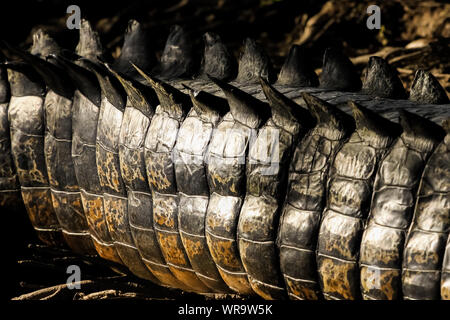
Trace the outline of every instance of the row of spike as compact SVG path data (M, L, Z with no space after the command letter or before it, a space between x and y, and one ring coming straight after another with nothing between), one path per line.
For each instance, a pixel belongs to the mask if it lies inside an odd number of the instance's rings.
M121 57L111 66L102 62L102 58L95 53L90 59L78 59L75 64L69 57L76 57L70 52L49 50L52 46L48 37L42 33L37 34L35 43L30 54L6 44L10 50L20 56L34 68L52 90L61 95L71 98L76 87L97 105L100 105L101 92L107 96L108 101L118 108L125 108L126 98L135 98L136 106L148 104L139 102L140 98L148 99L150 106L156 106L156 94L160 104L167 107L177 105L186 108L193 104L187 101L188 97L170 85L155 78L173 79L173 72L169 78L164 70L174 70L178 72L182 69L172 68L174 64L165 64L171 68L164 68L163 58L158 67L146 67L152 75L142 70L147 60L145 55L140 61L136 56L139 46L135 46L136 50L132 50L133 46L128 47L129 39L138 36L134 33L136 24L132 23L128 31ZM272 112L278 106L290 115L299 110L291 106L291 102L269 85L266 71L262 73L258 60L254 49L250 55L252 45L247 45L239 64L238 83L251 83L254 78L261 82L263 89L272 107ZM206 72L201 75L206 76L223 90L227 98L231 111L237 120L251 127L253 119L264 117L266 105L225 82L223 77L216 77L210 72ZM360 88L361 83L355 72L349 72L353 67L347 58L332 50L328 50L325 55L324 68L320 81L322 87L336 90L354 90L358 78ZM398 94L401 83L398 78L389 78L393 70L384 60L373 58L368 70L364 87L378 88L374 94L381 97L381 91L387 88ZM376 132L388 126L381 125L384 119L375 115L365 116L361 113L370 112L351 102L357 126L365 127ZM332 86L340 77L351 80L352 85L343 89L338 89ZM288 59L280 74L277 83L283 78L281 74L305 56L299 54L296 59ZM136 81L130 82L126 79L139 79L141 76L154 90L148 92L145 96L141 95L147 89ZM9 68L27 69L29 65L17 63L6 63ZM13 89L40 90L40 94L45 94L39 86L22 88L14 84ZM292 74L304 77L303 68L292 68ZM435 91L427 87L425 91L422 79L421 92L435 96ZM202 106L196 99L190 91L194 107ZM244 76L252 75L244 82L239 76L242 69ZM315 98L304 93L304 99L307 101ZM377 118L373 123L367 120L372 116ZM178 47L170 42L171 50ZM292 81L284 85L294 86ZM322 101L316 101L316 105L321 105ZM31 77L33 72L25 73ZM148 108L145 112L154 112ZM331 112L324 112L329 117ZM215 104L204 103L203 106ZM278 101L274 104L274 96ZM306 77L311 82L312 77ZM112 78L108 72L113 73ZM256 74L251 72L257 70Z
M135 64L148 73L160 79L166 80L183 79L196 77L205 79L209 76L225 81L235 80L238 84L258 83L260 76L271 83L274 79L274 74L269 57L253 39L246 39L241 57L237 63L217 34L209 33L204 34L204 50L200 70L195 70L195 56L189 35L184 29L178 26L173 27L168 38L159 64L157 64L151 46L151 41L141 24L134 20L130 20L126 31L120 56L111 64L112 69L128 77L141 81L143 80L131 64ZM328 48L324 54L322 71L319 78L312 68L305 48L293 45L282 67L275 84L293 87L319 87L331 90L356 92L362 90L363 93L382 98L405 99L408 95L394 67L378 56L371 57L362 82L354 66L348 58L336 49ZM98 35L87 20L82 20L81 25L79 42L76 48L76 55L70 51L62 49L46 34L40 29L33 35L33 45L30 51L32 55L46 58L50 55L58 55L74 60L79 56L95 62L104 61L105 54ZM409 99L420 103L445 104L449 102L446 92L432 74L423 70L417 70L410 89ZM64 86L69 86L68 81L62 83L56 82L57 90L64 91Z

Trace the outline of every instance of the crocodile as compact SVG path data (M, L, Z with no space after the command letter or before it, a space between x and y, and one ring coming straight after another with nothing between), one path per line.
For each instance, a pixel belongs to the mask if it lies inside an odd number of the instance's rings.
M200 293L235 293L267 299L384 299L449 299L450 224L449 183L450 103L446 92L430 72L418 69L408 94L394 67L380 57L371 57L362 79L349 59L333 47L325 50L320 77L312 70L307 50L294 44L277 76L268 55L254 39L246 39L238 62L216 34L209 32L203 36L205 46L199 64L189 34L180 25L172 28L159 62L155 58L150 40L140 22L129 21L121 54L113 63L106 62L100 39L87 20L81 20L80 39L74 52L61 48L46 34L38 30L30 53L3 42L6 57L12 52L22 61L1 58L0 71L0 207L9 209L22 200L39 239L51 246L67 246L80 254L93 255L125 265L134 275L162 286Z

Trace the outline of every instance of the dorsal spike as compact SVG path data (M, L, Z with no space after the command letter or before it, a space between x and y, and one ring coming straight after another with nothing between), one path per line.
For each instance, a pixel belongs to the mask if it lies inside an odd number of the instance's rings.
M430 72L420 69L416 71L415 76L410 89L410 95L409 99L416 102L434 104L445 104L449 103L449 99L445 91L442 87L439 82Z
M193 42L187 32L180 26L174 25L171 29L162 54L160 63L154 70L154 74L163 79L186 78L191 76L195 73L196 62L194 58L193 47Z
M104 51L97 31L93 30L93 29L89 21L84 19L81 19L79 34L79 40L75 52L80 56L91 60L96 61L98 56L103 57L104 55Z
M60 54L61 49L54 39L47 33L43 29L39 29L34 32L32 37L33 41L32 48L31 46L30 53L41 57L45 57L51 54Z
M131 79L127 79L124 75L120 75L119 73L115 71L107 64L105 65L108 69L119 81L122 85L133 107L134 107L144 113L149 119L154 114L154 110L158 103L158 99L156 95L155 91L148 87L141 84L137 81Z
M445 131L447 135L447 137L450 133L450 117L447 117L446 119L442 121L442 127Z
M304 92L302 96L309 110L316 120L317 124L325 124L330 127L336 130L349 133L354 131L355 127L355 122L353 118L333 105L308 93Z
M57 94L66 98L71 99L74 92L74 88L70 80L65 71L55 65L44 60L39 57L15 47L5 42L5 44L9 50L21 58L33 67L44 81L47 86Z
M392 122L378 114L360 105L354 101L349 100L347 104L351 107L356 126L356 130L362 134L366 135L368 137L372 137L374 134L381 137L392 138L398 136L401 132L401 127L397 124Z
M312 67L310 59L305 49L297 45L293 45L290 50L288 55L282 67L278 77L277 84L281 85L285 85L297 87L316 87L320 84L317 76Z
M100 85L97 78L94 73L89 70L61 56L49 55L48 59L53 60L61 67L66 71L72 81L73 85L89 100L96 106L100 106L101 102L101 90Z
M253 39L247 38L244 43L243 52L239 60L238 73L236 81L240 83L258 83L260 76L272 83L274 74L271 62L269 57L263 48Z
M355 67L349 59L339 50L332 48L327 48L324 54L322 72L319 77L320 81L320 87L333 90L352 91L360 91L362 84Z
M256 128L271 116L270 107L266 104L234 86L217 79L210 77L210 80L216 84L224 93L230 107L230 112L235 120L251 128Z
M0 50L0 103L5 103L9 101L10 97L10 87L8 81L8 77L6 68L3 64L6 60L6 59L2 52Z
M384 98L405 99L407 95L396 69L390 65L387 61L380 57L371 56L366 70L362 90L368 94Z
M188 112L192 106L191 100L189 96L165 82L147 74L139 67L133 64L133 66L143 77L154 90L159 100L160 106L167 111L179 116Z
M119 81L107 70L105 66L91 62L90 60L85 60L84 65L96 75L97 79L101 89L102 95L104 97L113 105L118 109L122 111L125 109L127 96L125 91Z
M400 108L399 113L399 120L400 124L403 129L402 135L407 137L413 140L420 138L428 140L436 143L440 141L444 138L445 134L445 130L440 126L433 122L423 117Z
M203 37L205 46L204 47L204 53L201 66L200 75L203 78L207 78L208 75L221 80L226 81L236 77L237 71L237 63L233 55L229 51L218 35L214 33L206 32Z
M204 91L197 91L183 84L183 86L187 89L192 102L193 107L199 115L212 115L218 117L224 116L229 110L229 106L227 100Z
M8 61L4 63L8 71L8 81L10 85L11 93L12 95L17 97L24 96L44 96L46 92L45 87L43 80L35 70L29 64L22 62L8 62Z
M124 40L120 56L117 59L112 66L115 70L129 77L135 77L138 75L136 71L132 66L131 63L141 66L142 70L148 71L154 67L156 61L147 32L139 22L135 20L130 20L125 33Z
M271 107L272 113L272 118L276 114L281 117L287 120L292 120L294 119L301 124L303 128L313 127L315 122L314 118L312 117L310 112L299 105L279 92L264 79L260 77L260 82L264 93Z

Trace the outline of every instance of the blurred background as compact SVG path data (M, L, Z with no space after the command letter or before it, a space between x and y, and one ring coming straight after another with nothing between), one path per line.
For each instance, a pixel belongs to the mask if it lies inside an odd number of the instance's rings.
M73 3L80 7L82 17L89 19L100 33L104 47L108 49L112 57L118 57L128 19L134 18L144 24L150 32L157 56L161 54L171 25L176 24L183 25L191 34L200 53L202 46L202 34L207 31L217 32L238 58L244 38L249 37L255 38L266 48L276 69L280 68L292 44L304 45L310 49L316 71L320 74L324 49L329 46L341 47L362 72L370 56L375 54L385 58L397 68L405 85L409 87L415 70L420 67L431 71L448 91L450 87L449 79L450 61L450 4L446 1L387 0L383 1L365 0L356 1L342 0L239 0L149 0L98 1L86 0L6 0L1 3L0 20L0 38L24 47L31 45L31 34L37 28L43 28L53 35L61 46L70 49L75 48L78 38L78 31L66 28L66 8ZM381 7L381 29L369 30L366 26L367 6L375 4Z

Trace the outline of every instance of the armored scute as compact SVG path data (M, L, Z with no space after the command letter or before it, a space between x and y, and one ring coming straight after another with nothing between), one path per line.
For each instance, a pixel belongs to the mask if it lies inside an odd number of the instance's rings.
M449 134L450 106L447 94L431 73L418 69L408 95L394 67L381 57L371 57L362 81L352 62L337 49L326 49L320 78L313 72L306 48L297 46L292 48L276 80L269 57L255 40L246 39L240 61L236 62L218 35L206 33L203 57L198 61L189 33L180 26L173 27L158 64L144 27L134 19L129 23L120 57L111 63L107 62L97 33L83 19L76 54L61 49L48 35L38 30L30 53L6 44L1 45L21 61L0 60L0 208L12 210L23 204L38 236L47 245L68 247L81 255L95 255L122 265L136 276L162 286L204 294L236 294L273 299L376 299L450 299L450 210L449 199L450 177Z

